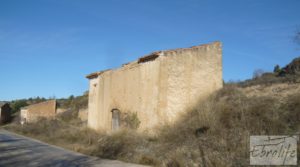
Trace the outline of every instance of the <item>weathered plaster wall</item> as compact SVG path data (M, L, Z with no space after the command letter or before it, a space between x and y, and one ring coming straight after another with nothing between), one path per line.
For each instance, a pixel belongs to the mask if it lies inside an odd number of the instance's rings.
M23 120L25 117L26 121L27 122L32 122L36 121L39 117L50 118L55 116L56 112L56 100L51 100L47 101L35 104L28 106L25 108L21 109L21 119Z
M112 124L112 109L119 109L121 113L128 112L136 112L141 123L140 130L153 129L155 126L175 121L179 113L184 112L189 107L193 105L209 95L216 90L221 88L223 83L222 78L222 54L221 43L217 42L211 44L198 46L190 48L172 50L157 52L158 57L154 60L140 63L136 61L126 65L118 69L105 71L94 75L90 79L88 126L94 129L111 130Z

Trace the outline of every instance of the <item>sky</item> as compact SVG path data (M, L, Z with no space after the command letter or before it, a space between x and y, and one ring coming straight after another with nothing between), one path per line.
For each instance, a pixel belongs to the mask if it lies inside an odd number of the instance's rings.
M300 46L293 41L293 37L300 26L300 0L294 0L218 0L100 0L0 0L0 100L9 100L33 97L53 97L60 98L72 95L82 95L88 88L88 80L84 77L90 73L111 68L116 68L125 63L129 62L154 51L195 46L216 41L221 41L223 45L223 79L226 81L251 79L254 70L259 69L271 72L276 64L283 66L290 62L293 58L300 56Z

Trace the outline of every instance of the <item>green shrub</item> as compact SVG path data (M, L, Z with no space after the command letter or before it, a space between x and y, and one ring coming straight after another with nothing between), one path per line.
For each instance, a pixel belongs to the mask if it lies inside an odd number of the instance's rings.
M139 126L141 122L140 121L138 117L137 113L132 113L128 112L130 113L125 113L122 119L122 123L124 127L132 129L138 129Z

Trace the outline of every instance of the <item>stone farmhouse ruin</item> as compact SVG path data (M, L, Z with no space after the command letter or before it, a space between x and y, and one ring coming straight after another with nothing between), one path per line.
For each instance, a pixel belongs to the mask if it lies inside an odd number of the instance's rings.
M181 113L185 111L223 86L222 73L222 47L220 42L212 42L214 43L187 48L184 48L154 52L137 60L124 65L117 69L106 70L93 73L87 76L89 80L88 126L93 129L109 131L121 128L123 124L122 119L123 116L130 113L135 113L140 121L138 130L151 130L157 126L166 123L171 123L175 121Z
M52 118L56 115L57 111L57 109L56 100L50 100L43 102L35 104L34 104L21 108L21 115L20 113L21 118L21 122L22 124L28 122L34 122L38 120L40 118Z
M3 124L8 123L11 119L11 108L9 104L9 103L4 102L0 102L0 125Z

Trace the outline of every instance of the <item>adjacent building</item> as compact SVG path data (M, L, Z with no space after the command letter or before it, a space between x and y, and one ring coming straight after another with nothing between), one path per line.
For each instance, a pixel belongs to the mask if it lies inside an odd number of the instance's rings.
M88 124L92 129L109 131L122 128L122 117L130 113L134 113L140 121L139 130L150 130L165 123L171 123L175 121L182 112L183 112L222 87L223 83L222 76L222 50L220 41L214 43L186 48L161 51L155 52L140 58L134 62L128 63L117 69L106 70L93 73L87 76L89 80Z
M50 100L48 101L43 102L35 104L34 104L21 108L21 115L20 113L21 119L21 123L29 122L33 122L38 120L38 118L51 118L55 116L56 114L56 100Z
M9 103L4 102L0 102L0 124L4 124L10 121L11 119L11 108L9 104Z

